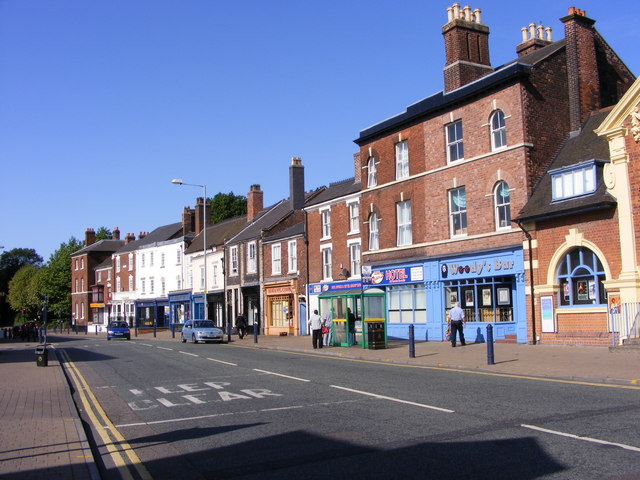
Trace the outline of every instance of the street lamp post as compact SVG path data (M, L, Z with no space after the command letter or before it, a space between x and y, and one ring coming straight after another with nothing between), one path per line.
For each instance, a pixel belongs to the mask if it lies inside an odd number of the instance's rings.
M206 185L202 184L192 184L186 183L181 179L174 179L171 181L173 184L199 187L203 189L204 204L203 207L203 246L204 268L204 319L207 320L209 316L208 313L207 286L207 242L206 238L207 222L207 218L206 204L207 200Z

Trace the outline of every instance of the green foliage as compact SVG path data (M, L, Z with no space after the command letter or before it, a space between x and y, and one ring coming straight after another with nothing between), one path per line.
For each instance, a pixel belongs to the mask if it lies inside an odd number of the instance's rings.
M48 310L50 318L60 318L58 319L70 318L71 314L71 301L70 297L71 287L71 255L83 247L83 243L74 237L71 237L66 243L62 243L58 249L51 256L46 266L43 276L43 286L48 295L49 302L48 306Z
M97 229L95 236L96 234L95 240L96 242L102 240L107 239L111 239L112 237L112 231L103 226Z
M15 274L25 265L33 265L37 267L41 265L43 260L41 256L38 255L34 249L20 248L16 248L11 250L3 252L0 256L0 325L8 325L12 324L13 316L7 297L9 289L9 283Z
M241 195L236 195L232 192L228 193L229 194L218 193L210 200L211 212L211 219L212 223L217 223L227 219L243 215L247 213L247 198Z
M44 303L43 299L44 295L43 286L43 268L28 264L20 268L13 277L9 283L9 292L7 298L8 303L16 312L20 312L22 308L26 308L26 319L33 319L37 317L37 312L42 310Z

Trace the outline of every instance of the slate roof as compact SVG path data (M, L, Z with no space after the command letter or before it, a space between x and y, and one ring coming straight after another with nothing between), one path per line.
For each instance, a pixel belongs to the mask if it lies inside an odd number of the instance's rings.
M162 242L182 237L182 222L161 226L157 228L142 238L131 242L120 249L117 253L124 253L136 250L142 247L156 243ZM186 236L189 238L193 236L192 234Z
M268 237L265 237L264 242L272 242L284 239L302 235L305 233L305 222L300 222L278 233Z
M94 270L98 270L112 267L112 258L111 256L107 256L104 261L97 265Z
M337 182L331 183L328 188L327 188L305 204L305 208L324 203L325 202L352 194L360 192L361 188L361 182L355 182L354 177Z
M523 79L529 76L533 67L566 47L566 40L562 40L552 43L504 65L495 68L493 72L450 92L440 91L407 107L405 111L376 124L361 131L359 136L354 142L359 145L365 144L371 140L387 134L392 131L405 127L427 117L449 109L454 105L466 100L494 87Z
M124 241L120 240L104 239L98 241L71 254L70 257L86 254L92 252L114 252L120 249L124 245Z
M207 248L210 248L214 246L224 245L226 240L237 234L246 224L246 215L243 215L208 226L206 231L207 241ZM185 254L200 252L203 250L204 236L201 231L201 233L195 237L187 249L185 249Z
M548 169L535 187L529 200L514 220L531 221L567 215L574 215L578 213L594 210L615 208L617 203L615 198L607 192L603 179L603 170L604 164L609 163L609 147L607 139L599 136L593 132L603 121L612 107L589 114L580 131L572 133L563 143L557 155L551 163ZM596 159L596 177L597 187L594 193L552 203L552 183L551 178L553 171Z

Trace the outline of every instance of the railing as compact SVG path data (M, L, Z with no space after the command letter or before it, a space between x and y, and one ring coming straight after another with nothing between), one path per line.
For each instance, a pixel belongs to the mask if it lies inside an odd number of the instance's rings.
M620 344L625 340L640 337L640 302L634 303L624 303L615 308L610 308L608 314L610 329L612 337L612 345Z

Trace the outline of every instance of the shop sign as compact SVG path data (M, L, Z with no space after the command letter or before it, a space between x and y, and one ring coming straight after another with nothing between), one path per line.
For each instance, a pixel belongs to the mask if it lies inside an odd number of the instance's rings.
M414 267L401 267L378 269L373 270L371 274L371 284L376 285L389 285L411 283L420 282L424 281L423 266L416 266Z
M492 272L498 274L505 271L512 271L515 267L515 263L513 259L507 258L494 258L492 259L488 259L475 261L455 263L443 263L441 266L441 277L444 278L452 277L466 274L479 276L483 274L490 275Z
M267 296L268 295L282 295L291 294L293 290L289 287L278 287L276 288L272 288L266 289Z
M354 289L358 289L362 288L362 284L359 280L357 281L351 281L330 283L314 284L309 284L309 295L318 295L326 292L341 291Z

